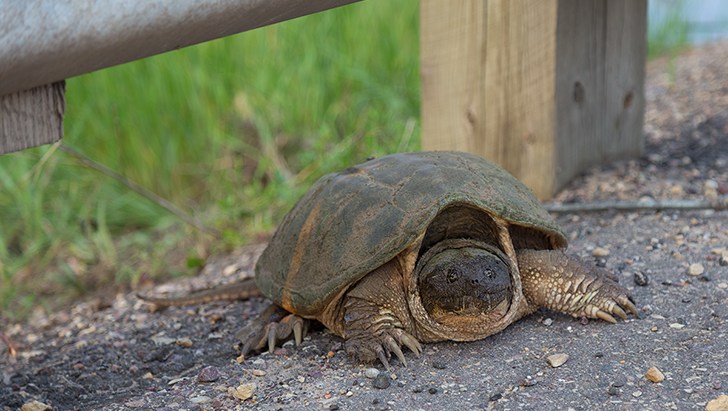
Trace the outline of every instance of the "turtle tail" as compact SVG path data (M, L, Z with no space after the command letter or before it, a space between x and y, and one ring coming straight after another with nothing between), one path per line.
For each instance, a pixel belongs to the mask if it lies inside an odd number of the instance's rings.
M188 293L178 295L164 296L160 296L137 293L137 297L147 302L155 305L159 307L176 306L193 305L217 301L242 300L258 297L263 295L257 286L254 278L248 278L248 279L204 289L194 290Z

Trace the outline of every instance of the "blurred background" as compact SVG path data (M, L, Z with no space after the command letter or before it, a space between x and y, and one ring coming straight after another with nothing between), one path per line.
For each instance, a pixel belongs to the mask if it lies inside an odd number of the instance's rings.
M37 308L51 309L84 295L104 295L136 287L143 282L196 273L209 255L224 253L242 245L263 242L302 193L321 175L388 153L418 150L420 129L419 18L418 0L370 0L67 80L64 144L81 153L75 156L53 145L0 156L0 311L5 318L21 319ZM688 46L728 36L728 6L721 0L649 0L649 58L674 56ZM152 200L89 165L88 158L161 197L215 232L196 229Z

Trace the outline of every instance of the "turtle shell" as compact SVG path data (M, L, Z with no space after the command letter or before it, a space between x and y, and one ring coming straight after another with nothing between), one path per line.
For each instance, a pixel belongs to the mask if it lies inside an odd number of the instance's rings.
M459 152L419 152L396 154L378 158L320 178L284 218L256 265L256 280L262 292L285 309L302 316L315 317L345 288L353 284L370 272L389 261L420 238L437 215L450 205L462 204L499 217L514 226L522 228L519 235L527 237L531 234L547 239L551 249L566 247L566 238L529 189L503 169L477 156Z

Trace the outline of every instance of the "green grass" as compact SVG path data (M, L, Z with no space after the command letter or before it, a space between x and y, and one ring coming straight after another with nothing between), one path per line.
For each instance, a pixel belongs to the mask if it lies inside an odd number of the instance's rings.
M54 147L42 147L0 157L0 308L4 317L23 318L36 306L54 307L76 297L104 290L128 289L147 279L194 273L206 257L246 243L260 241L260 234L270 232L295 201L320 175L387 153L419 149L419 79L418 4L417 0L368 1L70 79L67 85L67 107L64 144L161 196L223 234L213 238L185 224L163 208ZM663 53L688 38L677 13L663 29L650 27L650 54Z
M208 254L253 241L259 233L269 232L307 187L322 174L386 153L419 149L418 3L414 0L396 1L372 0L70 79L67 84L67 107L64 143L177 205L224 234L215 239L183 224L166 210L54 147L43 147L0 157L0 308L6 317L24 317L35 304L55 304L101 288L129 288L145 278L193 273Z

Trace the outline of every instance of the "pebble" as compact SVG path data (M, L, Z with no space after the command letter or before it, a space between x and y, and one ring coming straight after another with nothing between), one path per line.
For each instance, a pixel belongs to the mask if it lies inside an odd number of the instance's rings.
M680 323L673 323L669 324L669 327L675 329L681 329L685 327L685 325Z
M616 387L613 385L611 385L608 389L607 391L608 395L612 396L616 396L619 395L620 391L618 387Z
M644 273L640 271L636 271L634 274L634 281L636 285L641 286L646 286L649 284L649 280L648 276Z
M688 269L688 273L693 276L697 276L703 274L704 270L705 272L704 266L700 263L694 263L690 265Z
M544 325L546 326L550 326L553 322L554 321L550 318L546 318L543 322Z
M561 366L562 365L567 361L569 357L568 355L563 353L558 353L560 354L554 354L547 357L547 361L552 368L556 368Z
M38 401L34 400L29 402L22 405L20 409L22 411L42 411L51 410L52 408L53 407Z
M592 251L592 255L596 257L605 257L609 255L610 253L611 252L607 249L602 247L597 247Z
M235 388L230 387L228 390L229 394L238 399L243 401L248 399L252 397L257 389L257 385L253 383L245 383L247 384L242 384Z
M435 360L435 361L432 362L432 367L436 369L446 369L447 367L447 366L444 362Z
M436 388L433 387L428 389L429 394L437 394L438 391L437 388Z
M254 369L251 371L254 376L259 377L265 376L267 374L265 371L258 369Z
M724 282L722 282L718 284L717 287L721 289L727 289L728 287L728 283Z
M197 382L214 382L220 378L220 373L217 367L209 366L202 369L199 373L197 377Z
M728 411L728 395L721 395L716 398L708 402L705 408L705 411Z
M652 366L646 373L645 376L646 378L654 383L659 383L663 381L664 381L665 377L663 373L656 367Z
M365 371L365 376L370 379L373 379L377 377L380 373L380 371L376 368L367 368Z
M196 396L189 399L189 401L195 404L201 404L206 403L211 401L211 398L207 396L201 395L200 396Z
M184 348L189 348L193 346L193 343L191 339L186 337L184 337L176 340L176 345L177 345Z
M632 394L632 396L636 398L641 396L642 394L642 392L638 390L639 391L634 391Z
M389 387L391 383L391 380L389 376L385 373L379 373L374 379L372 384L375 388L380 389L385 389Z

